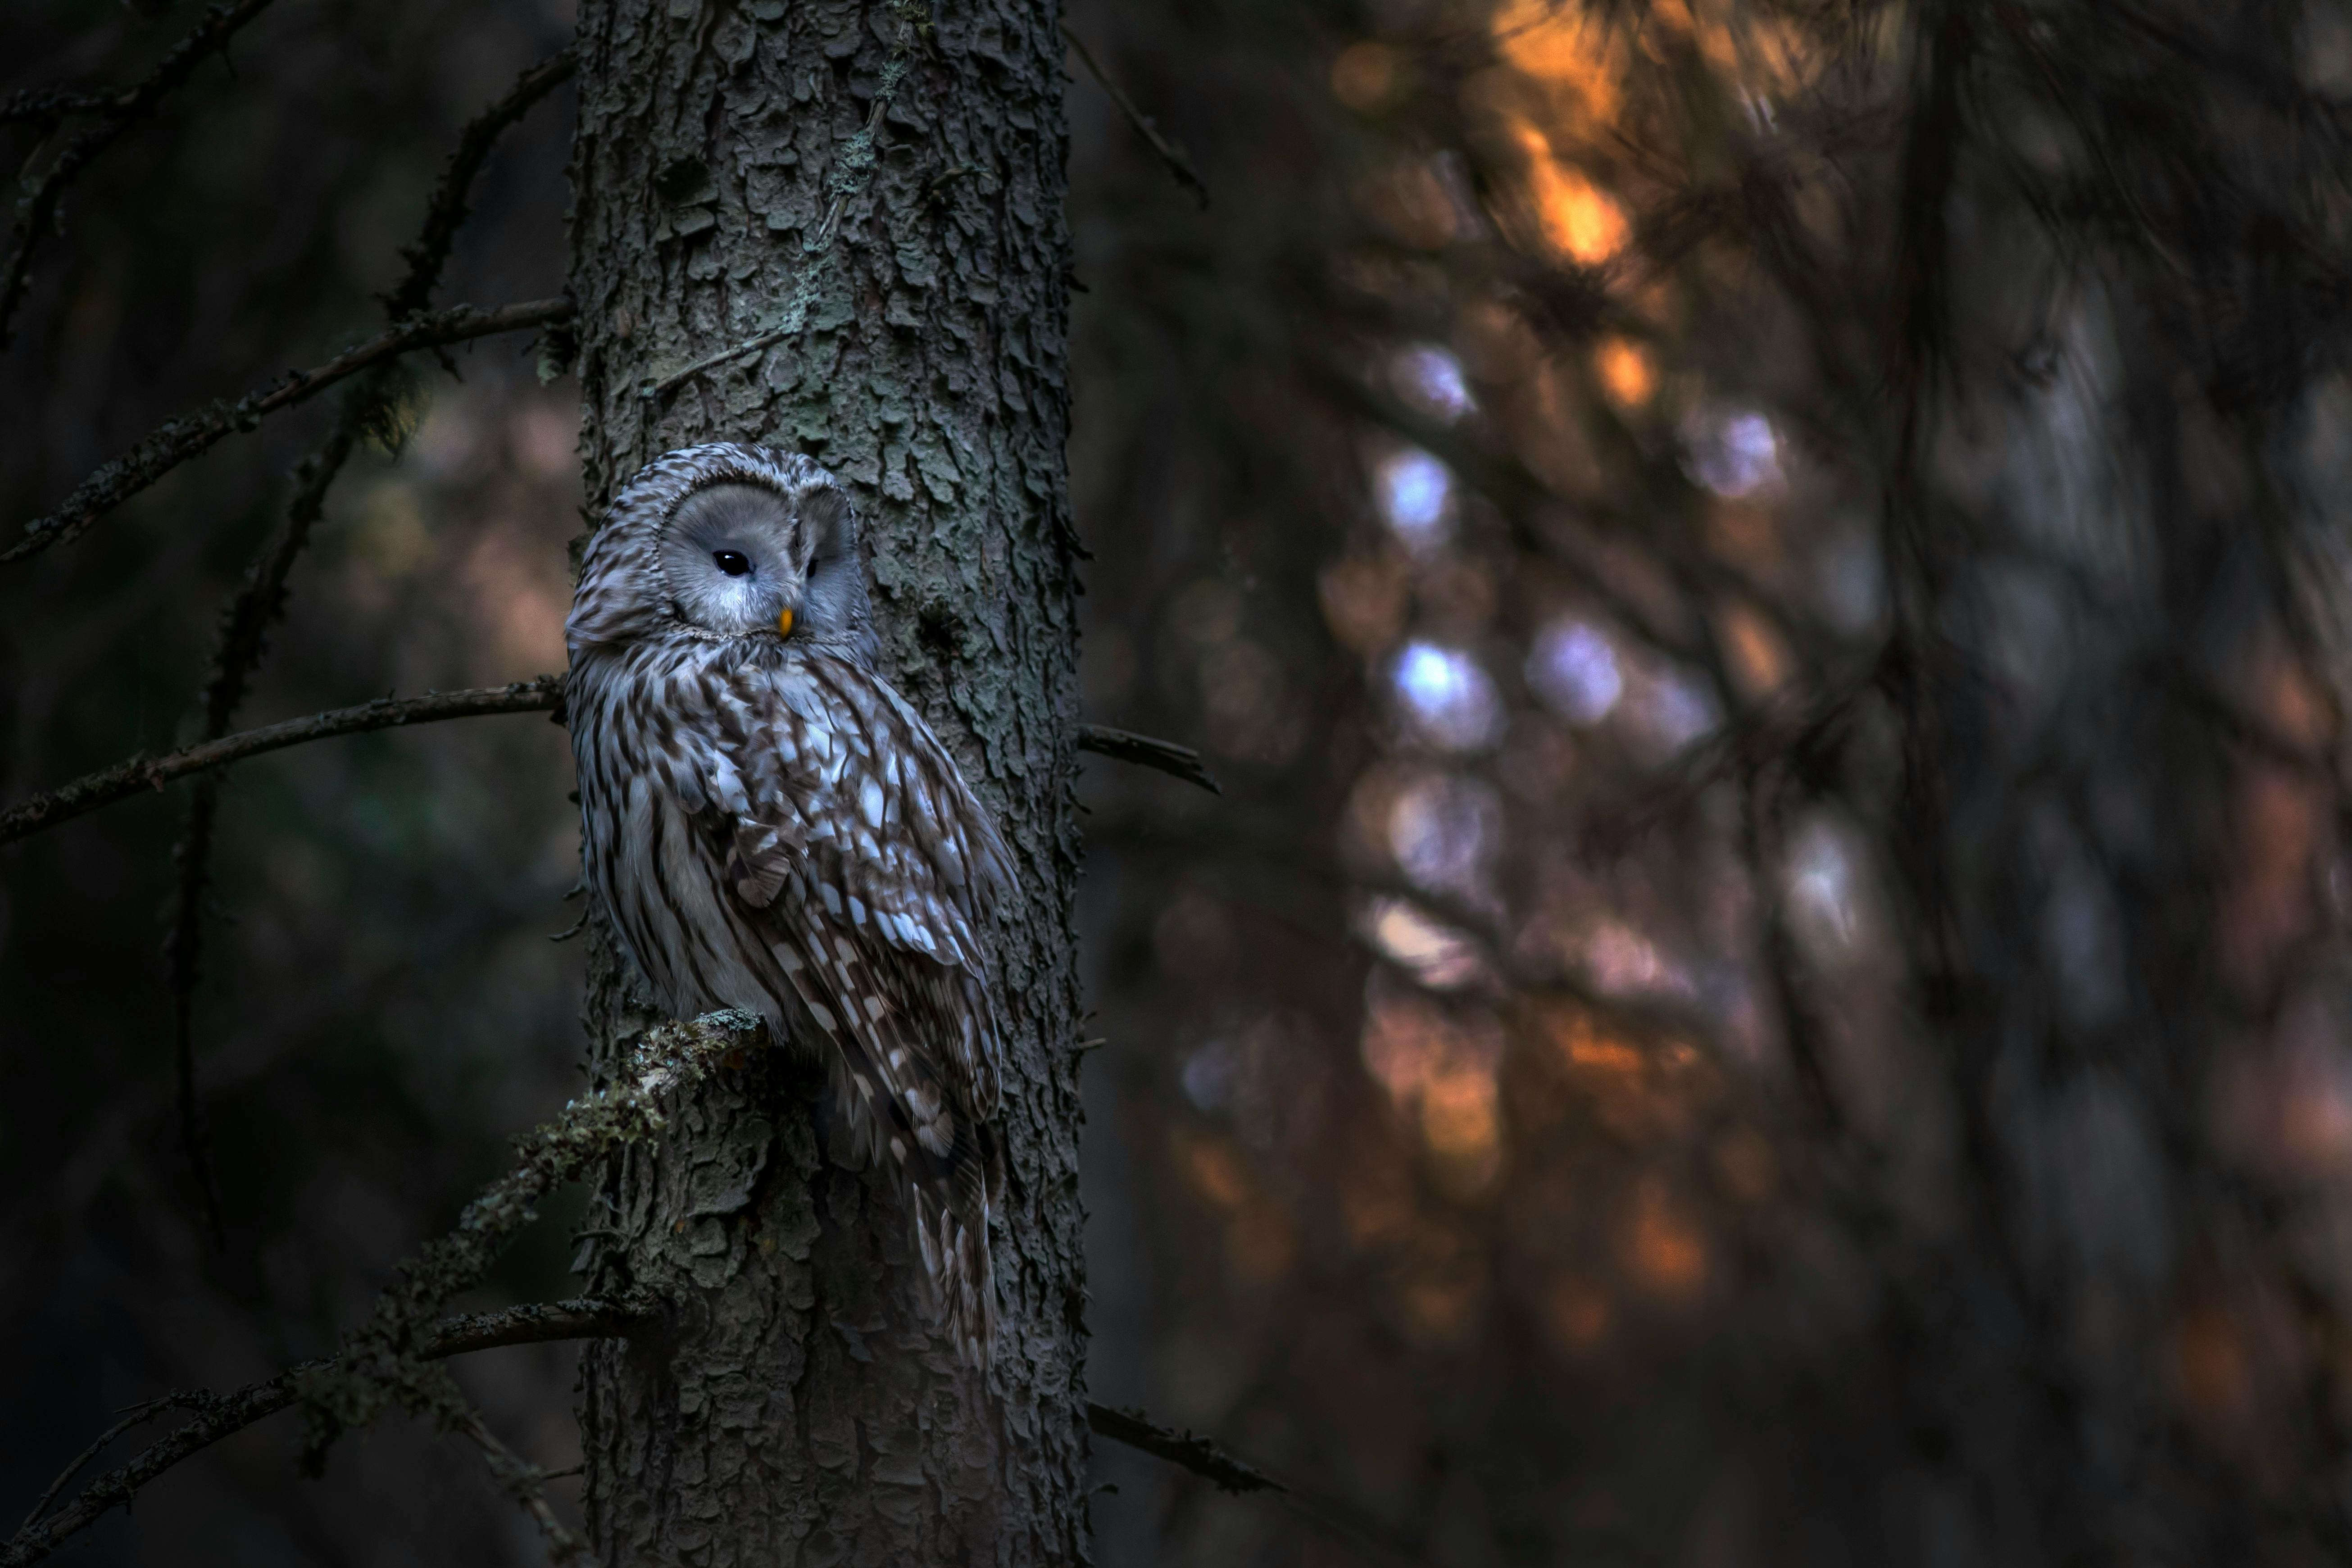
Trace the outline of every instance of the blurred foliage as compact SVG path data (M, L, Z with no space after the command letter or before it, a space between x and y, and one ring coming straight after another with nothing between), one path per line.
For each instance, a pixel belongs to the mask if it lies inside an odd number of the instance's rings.
M2336 1560L2346 1552L2347 1108L2340 849L2343 662L2344 16L2328 5L1502 3L1076 8L1073 25L1197 163L1214 205L1200 218L1109 106L1073 88L1081 314L1076 497L1096 557L1086 658L1098 718L1206 743L1228 803L1098 771L1088 784L1094 991L1111 1042L1093 1077L1095 1391L1213 1430L1430 1563ZM1101 1556L1118 1563L1369 1561L1307 1522L1114 1455Z

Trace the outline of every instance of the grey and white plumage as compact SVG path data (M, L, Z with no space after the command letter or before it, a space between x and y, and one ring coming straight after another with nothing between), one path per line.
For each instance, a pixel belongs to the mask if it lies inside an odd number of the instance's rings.
M566 700L578 771L586 878L635 963L677 1016L743 1007L823 1058L859 1157L887 1160L904 1176L918 1246L952 1336L967 1359L984 1364L993 1342L995 1299L987 1232L1001 1172L993 1121L1001 1100L1001 1046L991 1021L979 910L1011 884L1011 864L990 816L924 719L879 675L854 507L835 477L804 458L751 445L712 444L667 453L629 480L587 547L566 632L572 664Z

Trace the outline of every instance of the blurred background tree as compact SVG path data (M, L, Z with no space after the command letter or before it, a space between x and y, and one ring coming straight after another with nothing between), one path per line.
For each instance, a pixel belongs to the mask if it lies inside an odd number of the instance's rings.
M2339 5L2139 0L1329 0L1193 5L1073 0L1074 499L1087 568L1085 717L1201 745L1225 794L1097 763L1087 773L1082 955L1103 1046L1087 1066L1092 1395L1202 1430L1296 1485L1289 1507L1105 1447L1091 1521L1104 1563L2327 1562L2350 1556L2352 1121L2341 822L2347 633L2345 123L2352 22ZM173 1000L160 952L180 803L135 803L7 849L0 900L3 1474L27 1500L116 1408L173 1386L236 1384L320 1348L579 1079L570 888L575 846L562 735L514 717L341 741L245 766L226 788L194 1037L226 1245L216 1248L173 1121ZM0 363L0 487L30 519L157 421L372 331L456 129L569 36L569 8L280 1L77 182ZM416 373L331 497L246 710L253 721L556 668L578 490L575 395L497 338ZM329 399L219 447L72 545L13 567L0 649L8 798L197 733L214 620L337 415ZM266 1426L177 1472L77 1551L128 1560L537 1560L543 1548L466 1457L388 1424L303 1482ZM485 172L442 297L494 303L554 293L564 270L564 96L510 131ZM199 18L193 7L44 3L11 11L15 87L132 83ZM474 1357L459 1374L514 1447L551 1468L575 1455L568 1350ZM567 1216L551 1210L478 1304L563 1294ZM58 142L12 111L7 152L37 176Z

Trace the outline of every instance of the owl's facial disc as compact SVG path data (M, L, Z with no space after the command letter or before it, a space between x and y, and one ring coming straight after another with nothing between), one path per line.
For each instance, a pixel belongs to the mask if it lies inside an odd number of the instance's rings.
M809 547L786 496L751 483L723 483L698 490L682 502L665 528L660 546L661 573L676 613L688 624L725 637L790 632L805 584Z

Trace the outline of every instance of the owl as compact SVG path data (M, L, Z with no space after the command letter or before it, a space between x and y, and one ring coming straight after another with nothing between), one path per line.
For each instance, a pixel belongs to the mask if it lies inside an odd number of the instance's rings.
M585 877L629 955L675 1016L739 1007L764 1016L773 1035L821 1058L856 1158L887 1161L908 1198L915 1242L950 1335L968 1362L987 1363L996 1316L988 1226L1002 1180L996 1133L1003 1050L992 1020L980 911L1012 888L1011 862L990 816L930 727L875 668L877 645L851 499L830 473L803 458L753 445L710 444L668 453L625 484L586 549L566 632L571 665L566 701L578 772Z

